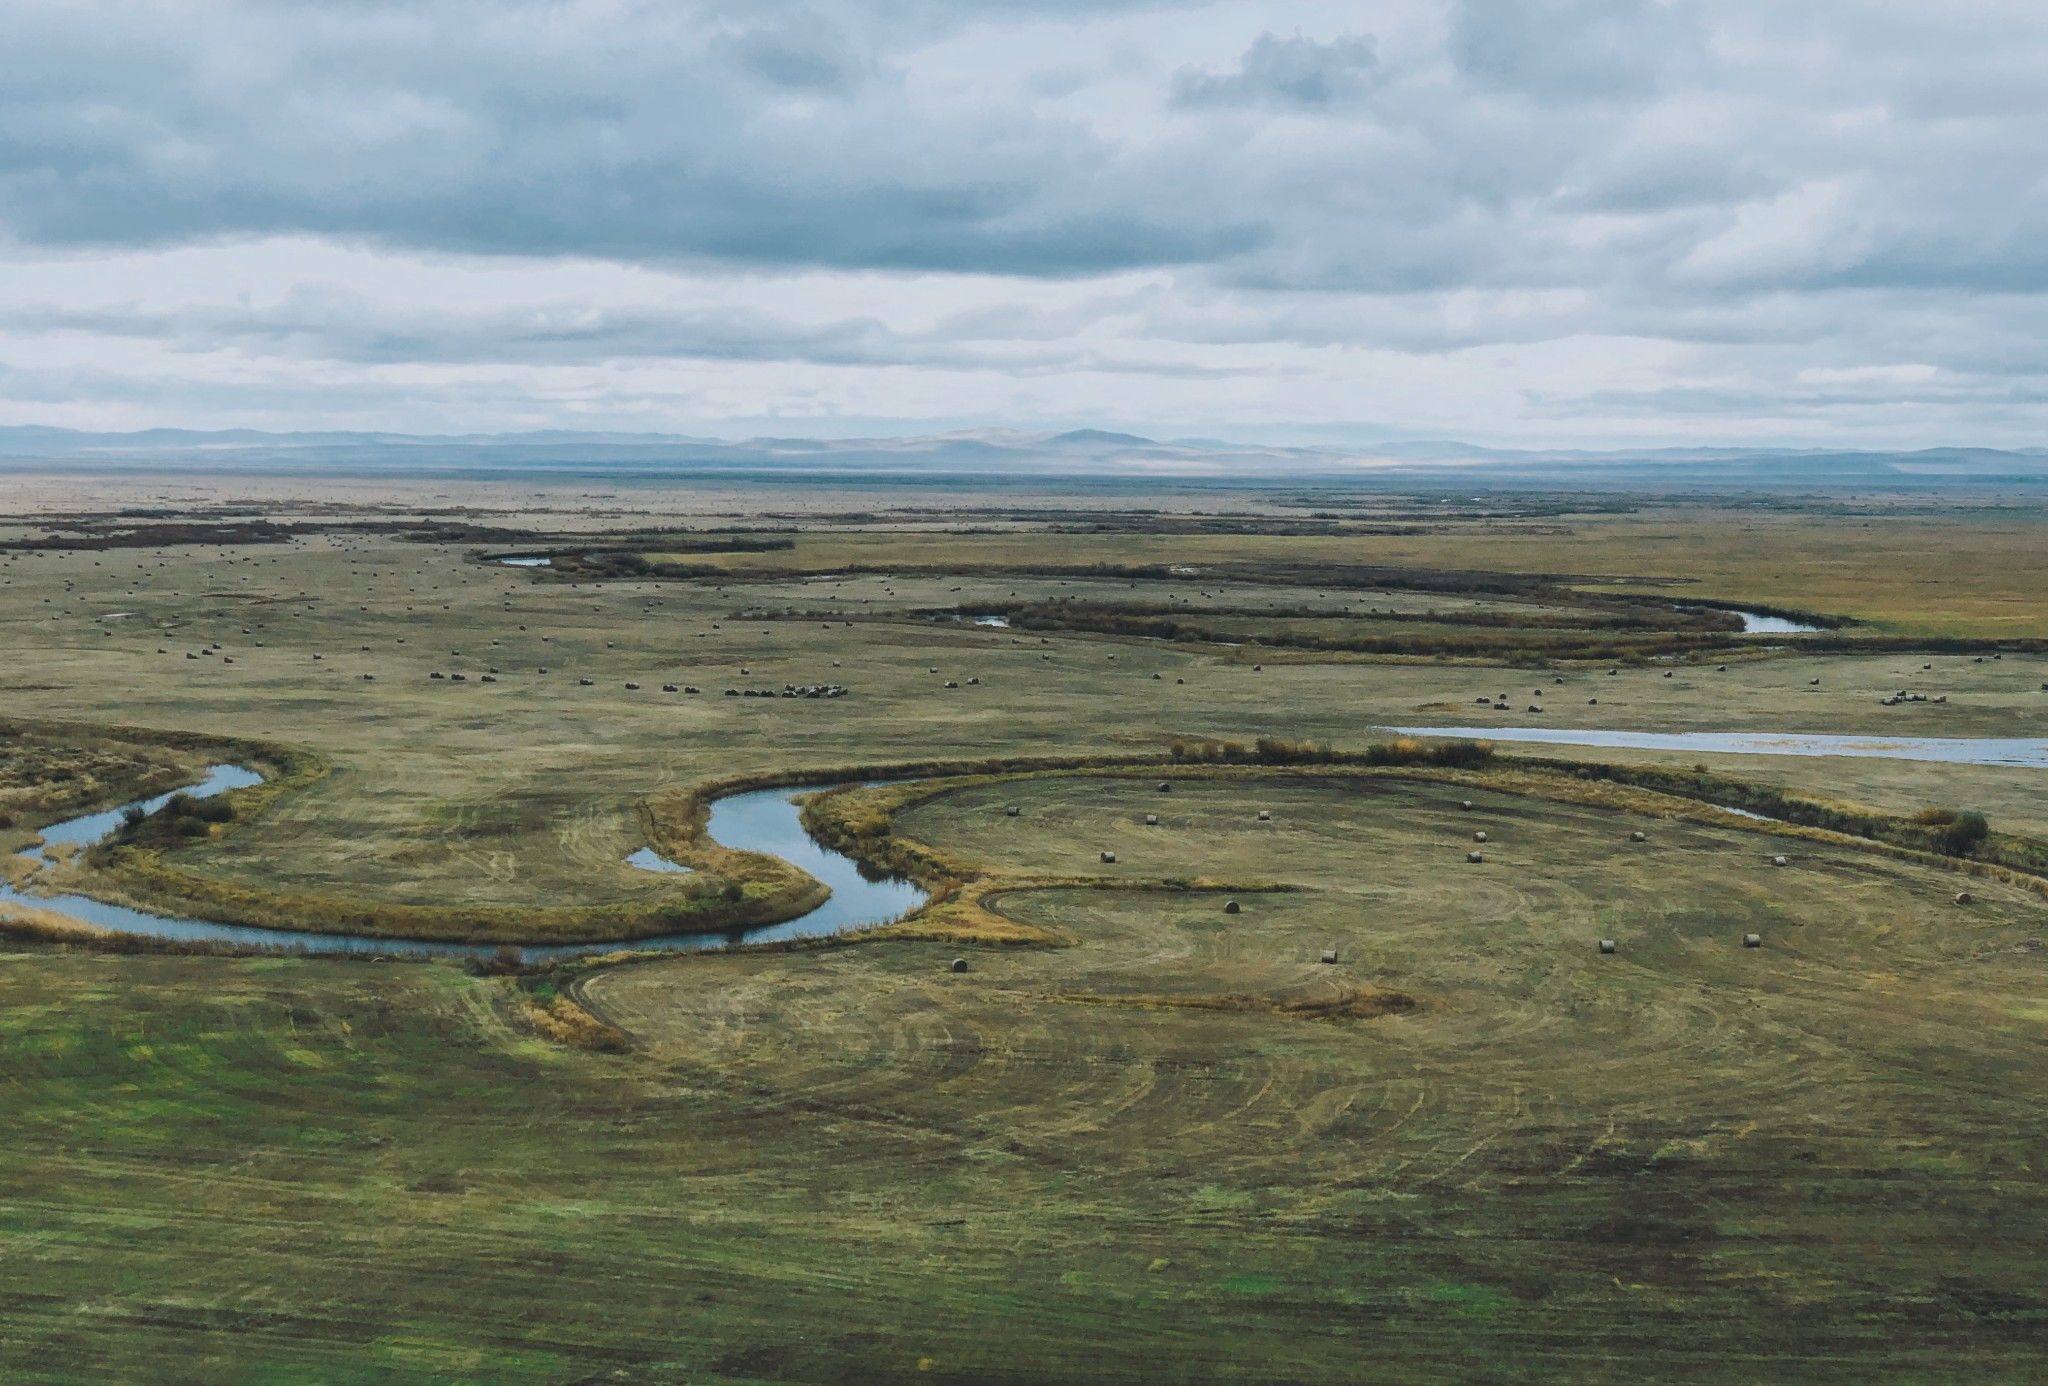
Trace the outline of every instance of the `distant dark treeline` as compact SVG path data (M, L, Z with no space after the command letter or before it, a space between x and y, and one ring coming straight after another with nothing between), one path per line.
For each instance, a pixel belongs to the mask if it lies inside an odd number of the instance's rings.
M1576 611L1516 610L1456 610L1444 612L1367 611L1313 606L1265 607L1206 606L1197 608L1137 602L1119 602L1057 597L1041 603L998 604L1016 625L1020 615L1035 613L1116 616L1177 622L1191 631L1214 631L1202 623L1216 619L1349 621L1382 624L1447 625L1478 628L1595 631L1691 631L1726 634L1740 633L1741 623L1738 617L1722 611L1683 611L1660 604L1591 601ZM1185 638L1242 638L1225 632Z
M1013 629L1040 631L1075 631L1131 637L1210 643L1235 643L1336 653L1489 658L1509 662L1560 659L1637 662L1654 656L1724 652L1739 648L1738 637L1728 630L1696 632L1649 629L1639 634L1472 623L1484 628L1376 633L1332 633L1273 630L1252 635L1219 631L1194 620L1074 603L1057 602L1010 608L1007 616Z
M795 540L785 535L757 535L731 534L694 537L688 540L665 539L654 556L633 548L582 549L555 557L552 565L558 573L604 577L665 575L675 572L675 566L661 560L667 553L696 554L773 552L793 549ZM685 572L695 576L701 569L686 567Z
M1547 767L1585 780L1614 782L1757 814L1772 819L1941 855L1980 860L2038 875L2048 875L2048 843L1991 832L1987 818L1978 811L1931 807L1909 817L1818 802L1773 787L1698 770L1688 771L1645 766L1557 760Z

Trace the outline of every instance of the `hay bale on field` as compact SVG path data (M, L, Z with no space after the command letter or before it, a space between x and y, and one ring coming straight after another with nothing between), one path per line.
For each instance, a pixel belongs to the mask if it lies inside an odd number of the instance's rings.
M1743 934L1743 947L1751 949L1760 948L1762 941L1760 934L1752 932Z
M1476 831L1473 835L1473 840L1478 843L1485 843L1489 840L1487 832L1483 831Z
M1320 962L1325 965L1335 965L1339 959L1338 950L1334 948L1324 948L1320 956Z
M1100 852L1100 861L1105 864L1115 864L1117 860L1117 854L1112 851L1105 850Z
M1789 866L1789 859L1786 855L1779 854L1772 857L1772 865L1779 867Z
M1157 792L1164 793L1170 792L1171 788L1170 782L1166 781L1160 781L1157 786Z
M1241 912L1240 903L1234 899L1228 899L1224 905L1224 912L1229 915L1235 915Z
M965 974L968 970L967 960L961 957L955 957L950 964L950 971L955 974Z
M1639 830L1631 831L1630 837L1630 841L1638 843L1645 842L1647 839L1646 832Z
M1157 826L1159 822L1158 814L1146 814L1144 820L1146 826Z
M1271 820L1271 815L1269 811L1265 810L1258 810L1256 814L1256 820L1262 822L1267 822Z
M1616 954L1618 946L1616 940L1609 938L1600 938L1598 942L1598 951L1604 955Z
M1007 817L1018 817L1021 811L1019 805L1013 804L1005 806L1004 812Z
M1466 859L1468 863L1477 864L1482 863L1484 859L1481 852L1475 850L1468 852Z
M1954 903L1958 905L1968 905L1974 902L1974 896L1969 890L1964 890L1956 893L1954 897Z
M1469 811L1473 809L1473 801L1468 799L1460 801L1459 808L1463 811Z

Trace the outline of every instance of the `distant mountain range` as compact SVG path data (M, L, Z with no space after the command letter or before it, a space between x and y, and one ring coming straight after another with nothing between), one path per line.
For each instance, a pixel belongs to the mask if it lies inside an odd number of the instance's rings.
M699 478L835 477L844 479L1173 481L1254 484L1630 488L1945 488L1957 486L2048 486L2048 449L1945 448L1908 451L1687 448L1606 451L1493 449L1452 441L1416 441L1351 448L1247 445L1208 439L1159 440L1090 428L1056 433L989 430L864 439L754 438L736 441L661 434L557 431L436 436L375 433L149 430L118 434L17 425L0 428L0 469L13 470L322 472L658 482Z

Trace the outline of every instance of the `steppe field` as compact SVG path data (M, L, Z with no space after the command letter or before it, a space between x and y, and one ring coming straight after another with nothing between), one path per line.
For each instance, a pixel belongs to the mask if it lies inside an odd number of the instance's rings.
M2024 496L1945 505L1917 497L1438 496L1335 489L655 486L7 476L0 491L0 1379L32 1381L2041 1381L2048 1354L2048 509ZM787 938L827 889L786 859L710 836L724 795L802 785L809 837L928 900L896 923ZM262 782L132 815L98 845L42 836L49 825L189 786L223 763ZM73 901L272 932L263 948L94 927ZM1582 732L1737 735L1727 747L1521 742ZM455 956L381 956L393 940L468 950Z

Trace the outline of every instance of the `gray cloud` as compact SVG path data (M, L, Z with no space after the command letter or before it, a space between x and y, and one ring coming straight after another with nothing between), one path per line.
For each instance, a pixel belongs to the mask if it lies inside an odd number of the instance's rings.
M1208 259L1247 249L1263 235L1258 218L1162 216L1121 174L1119 151L1080 128L988 102L954 109L925 102L886 58L869 61L824 17L811 13L740 25L687 6L627 11L612 23L579 23L575 7L499 6L484 0L433 0L403 9L341 12L227 0L178 18L152 11L131 26L105 26L88 9L38 8L0 13L0 47L10 52L10 89L0 107L0 219L19 239L50 244L171 243L197 237L308 231L464 252L585 255L1059 275Z
M1184 68L1174 78L1173 97L1179 106L1269 104L1318 107L1359 99L1372 91L1379 68L1374 44L1368 36L1344 35L1323 44L1297 34L1285 38L1269 32L1259 35L1234 68L1226 71Z
M2048 277L2048 188L2034 166L2048 133L2048 11L2020 0L1982 0L1965 35L1935 7L1861 0L1401 0L1340 16L1289 4L870 0L417 0L402 6L202 0L133 7L18 0L0 11L0 363L39 379L114 380L118 371L35 359L117 342L141 371L190 370L190 399L227 400L239 372L275 393L282 361L328 367L288 397L362 403L420 373L504 367L551 380L603 365L701 367L757 409L779 388L912 417L963 371L1015 377L1004 407L1080 418L1122 400L1087 377L1146 378L1146 409L1204 411L1203 428L1355 407L1449 410L1451 428L1482 395L1498 429L1635 421L1661 399L1682 426L1750 405L1814 427L1890 426L1894 367L1921 367L1913 417L2014 430L2034 406ZM101 290L80 266L205 247L305 245L359 254L250 293L217 261L203 290L141 276ZM386 278L474 280L475 302L414 304ZM647 275L645 301L622 281L581 302L574 266ZM1873 373L1854 385L1784 385L1806 370Z

